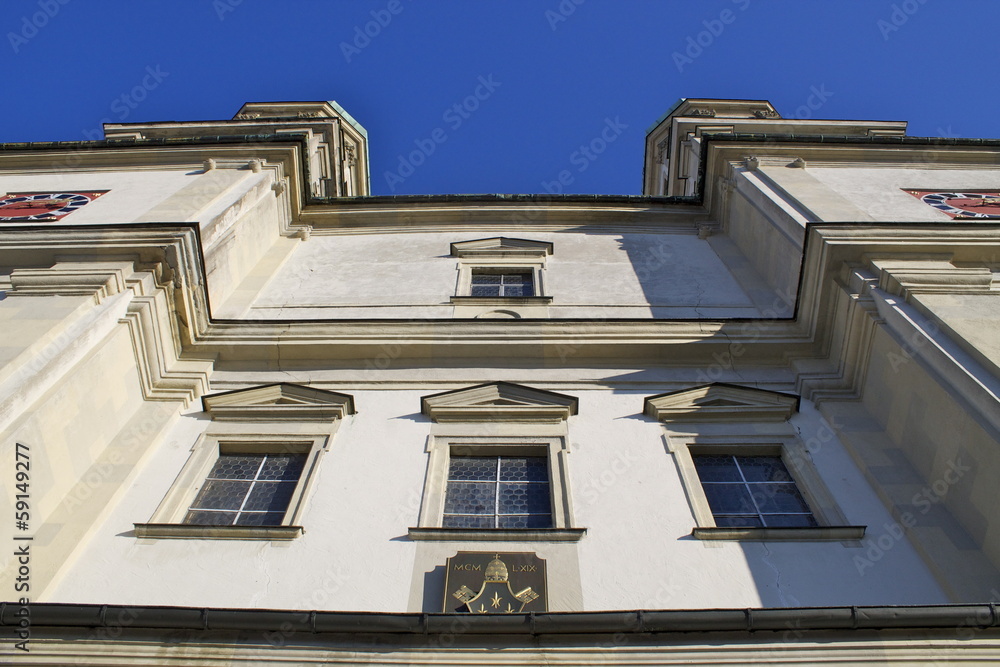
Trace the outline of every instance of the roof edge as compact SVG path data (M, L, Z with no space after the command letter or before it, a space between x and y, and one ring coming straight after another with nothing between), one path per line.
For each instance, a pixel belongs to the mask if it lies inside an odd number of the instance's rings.
M23 616L19 611L29 607L32 627L119 627L119 619L129 616L131 628L177 630L208 630L291 631L315 633L357 633L395 635L434 635L453 632L455 620L460 617L464 634L479 635L600 634L616 633L735 632L834 630L896 630L967 627L987 628L1000 627L1000 610L994 603L934 605L700 609L530 613L526 614L482 615L439 613L403 613L246 609L52 603L34 603L24 606L8 602L0 603L0 626L17 626Z

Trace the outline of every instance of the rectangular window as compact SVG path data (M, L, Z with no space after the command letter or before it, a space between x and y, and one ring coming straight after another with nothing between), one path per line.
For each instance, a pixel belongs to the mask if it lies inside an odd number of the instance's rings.
M818 524L780 456L694 455L692 459L717 527L814 527Z
M546 456L451 456L450 461L442 527L451 528L533 528L544 529L553 527L548 462Z
M207 476L204 484L186 514L183 523L195 525L281 526L307 459L307 454L221 454Z
M531 271L501 271L482 269L474 269L471 278L471 296L478 297L529 297L534 296L533 276Z

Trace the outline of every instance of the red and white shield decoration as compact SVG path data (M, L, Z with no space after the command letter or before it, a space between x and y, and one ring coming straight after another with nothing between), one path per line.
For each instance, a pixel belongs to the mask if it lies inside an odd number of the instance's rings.
M56 220L69 214L99 197L108 191L95 191L91 192L57 192L35 193L8 193L0 198L0 221L9 222L39 222Z
M960 219L1000 219L1000 190L968 190L954 191L932 190L908 190L904 190L929 205L944 212L953 218Z

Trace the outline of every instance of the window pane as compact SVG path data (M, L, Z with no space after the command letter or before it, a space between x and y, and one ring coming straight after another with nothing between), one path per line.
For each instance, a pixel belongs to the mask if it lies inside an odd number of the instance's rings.
M701 482L737 482L742 481L733 456L701 455L693 456L694 463Z
M744 456L736 457L747 482L791 482L792 479L781 459L780 456Z
M472 284L477 285L500 285L502 281L502 274L488 273L474 273L472 277Z
M284 512L245 512L240 515L235 525L256 526L280 526L284 517Z
M279 511L284 512L287 508L296 486L294 482L266 482L258 481L254 485L244 506L246 511Z
M450 462L443 526L451 527L552 528L551 487L549 481L548 458L544 456L452 456ZM458 515L480 515L472 519Z
M495 514L495 502L496 484L483 482L449 482L445 503L445 513L480 514Z
M547 457L502 457L500 464L500 479L506 481L528 481L549 482Z
M258 478L264 480L278 480L297 481L299 478L304 467L306 459L306 455L267 455L264 465Z
M206 525L281 525L307 458L306 454L242 455L225 454L219 456L213 468L185 518L184 523ZM204 512L210 510L229 510L225 512Z
M814 517L810 514L789 515L777 514L764 516L767 527L814 527L818 525Z
M212 512L191 510L187 514L184 520L184 524L201 525L232 525L237 515L235 512Z
M809 508L793 483L789 483L774 484L751 484L754 499L762 513L809 513Z
M547 514L540 515L500 515L498 528L529 529L541 529L552 528L552 522L551 515Z
M245 498L251 487L251 482L231 480L207 480L192 505L192 509L222 509L239 510Z
M477 285L473 284L471 292L471 296L481 296L488 297L500 295L501 285Z
M498 514L549 513L551 509L549 493L549 485L545 483L500 483L499 507Z
M263 456L224 455L220 455L208 476L209 478L232 479L253 479L259 468Z
M814 526L818 525L803 497L797 488L780 456L720 456L700 455L693 458L717 526L724 527L745 527L765 525L771 527Z
M490 529L494 528L495 516L491 514L483 516L451 515L445 515L443 518L443 527L452 528L479 528Z
M764 527L758 516L751 516L715 516L715 522L718 527Z
M497 457L452 456L450 460L449 473L449 480L470 480L495 481L497 473Z
M704 490L713 514L737 514L756 513L756 509L744 484L716 483L704 484Z

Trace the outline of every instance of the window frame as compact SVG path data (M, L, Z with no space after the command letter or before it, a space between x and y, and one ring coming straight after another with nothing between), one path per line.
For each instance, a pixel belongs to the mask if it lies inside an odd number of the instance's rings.
M409 529L409 538L417 540L496 541L524 540L531 541L577 541L585 534L586 529L572 527L572 507L566 459L569 453L567 438L563 435L540 436L522 435L462 435L458 432L451 435L433 435L428 438L427 451L429 455L418 525ZM450 464L452 455L473 456L545 456L548 461L550 500L552 515L552 527L523 529L495 528L458 528L442 527Z
M860 525L850 525L813 464L809 453L789 421L798 410L800 400L797 395L726 383L713 383L647 397L642 413L662 423L667 451L672 454L696 524L692 531L692 537L702 540L791 541L841 541L846 545L857 546L867 527ZM716 523L694 463L693 454L750 456L757 455L779 455L819 525L814 527L718 527Z
M286 540L296 538L304 532L300 522L321 457L328 449L342 421L355 412L353 396L291 383L277 383L206 395L201 398L203 411L211 421L192 446L188 458L147 523L135 523L135 536L141 538L196 538ZM306 453L307 459L281 524L277 526L213 526L182 523L220 454L279 454L283 453Z
M756 540L779 541L818 540L850 541L861 540L866 527L850 525L812 463L802 442L795 436L766 435L762 436L735 435L727 436L705 436L668 434L668 451L673 453L696 523L691 536L704 540ZM780 456L798 490L802 495L818 525L813 527L718 527L693 460L696 455Z
M450 256L457 258L456 269L457 273L455 291L449 302L455 306L454 315L458 317L481 318L498 318L547 317L549 304L553 301L546 288L544 274L547 258L554 253L554 245L550 242L502 237L492 237L451 243ZM472 277L475 272L484 270L499 272L531 272L533 296L472 296Z
M544 256L539 258L514 257L510 258L501 257L489 258L460 258L457 267L458 272L455 295L451 297L451 303L466 305L547 304L552 301L552 297L547 295L543 278L545 262ZM509 273L531 273L533 296L472 296L472 278L476 272Z
M328 436L283 434L218 434L206 433L201 436L192 448L190 457L148 523L135 523L136 537L174 537L236 539L294 539L304 532L300 520L313 482L320 457L328 449ZM286 454L306 454L305 464L279 526L203 525L184 523L185 517L220 455L225 454L249 455Z

